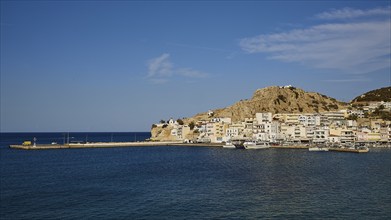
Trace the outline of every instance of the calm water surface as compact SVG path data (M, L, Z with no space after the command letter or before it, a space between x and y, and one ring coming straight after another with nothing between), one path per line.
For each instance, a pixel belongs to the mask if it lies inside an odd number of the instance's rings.
M29 151L8 149L10 142L20 143L28 137L39 136L38 141L51 143L54 137L61 139L62 134L2 134L1 145L0 219L86 219L268 219L321 219L328 218L351 219L391 219L391 149L373 149L367 154L338 153L334 152L309 152L305 150L290 150L272 149L253 151L198 147L144 147L88 149L42 150ZM109 141L113 136L109 133L95 134L97 140ZM122 142L134 138L134 133L121 133ZM136 133L141 138L144 134L148 138L146 133ZM79 134L80 138L87 134Z

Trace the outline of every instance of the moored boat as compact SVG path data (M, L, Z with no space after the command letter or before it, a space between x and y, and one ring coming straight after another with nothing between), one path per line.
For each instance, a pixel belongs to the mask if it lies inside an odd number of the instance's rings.
M315 147L313 147L309 148L309 151L329 151L329 148L325 147L317 146Z
M257 141L248 141L243 144L243 145L245 149L265 149L270 148L270 146L269 142Z
M243 139L235 139L231 140L231 142L235 147L237 149L245 149L243 145L243 143L246 141Z
M223 148L231 149L235 149L237 147L230 142L227 142L227 143L223 145Z

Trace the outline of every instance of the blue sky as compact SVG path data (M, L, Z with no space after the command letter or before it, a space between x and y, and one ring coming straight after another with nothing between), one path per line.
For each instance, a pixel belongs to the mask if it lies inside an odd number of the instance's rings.
M1 1L1 131L149 131L151 124L163 119L186 117L212 109L228 106L242 99L250 98L256 89L274 85L293 85L308 91L314 91L347 101L364 92L381 87L390 86L390 17L390 1L166 1Z

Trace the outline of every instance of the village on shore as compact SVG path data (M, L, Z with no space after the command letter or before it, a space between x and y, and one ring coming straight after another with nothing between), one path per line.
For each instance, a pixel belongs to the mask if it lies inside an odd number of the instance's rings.
M215 117L214 112L210 110L208 113L209 119L207 120L191 121L185 124L183 119L175 120L171 119L167 121L162 120L158 123L152 125L152 136L151 141L180 141L186 143L226 143L235 140L247 140L262 141L282 145L301 145L324 144L322 145L345 147L355 145L370 147L390 147L391 137L391 121L387 119L375 118L368 118L368 115L381 111L391 115L391 102L370 102L358 110L351 107L337 111L318 113L283 113L273 114L270 112L264 112L256 113L253 118L245 118L245 120L233 122L230 117ZM159 136L160 139L153 138Z

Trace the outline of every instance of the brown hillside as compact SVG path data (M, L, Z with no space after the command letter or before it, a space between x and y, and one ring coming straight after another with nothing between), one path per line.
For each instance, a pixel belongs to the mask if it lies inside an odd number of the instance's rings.
M382 101L389 102L391 101L391 87L385 87L383 88L382 88L370 91L358 96L351 101L351 103L366 102Z
M213 110L215 114L215 117L231 117L233 121L243 120L247 117L254 117L257 112L288 113L312 113L338 110L343 107L347 107L347 104L321 94L313 92L307 92L301 89L292 87L286 87L272 86L256 90L252 98L248 100L242 100L228 107L220 109ZM195 121L208 118L207 113L200 113L189 119L187 121L191 120Z

